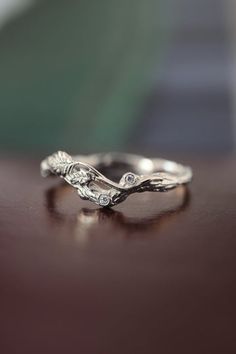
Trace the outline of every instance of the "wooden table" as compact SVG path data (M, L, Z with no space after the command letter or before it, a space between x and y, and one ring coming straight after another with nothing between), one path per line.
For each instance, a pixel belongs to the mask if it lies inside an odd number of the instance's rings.
M188 158L184 161L193 166L195 179L188 190L180 189L166 193L145 193L129 197L127 201L112 210L102 210L78 198L73 189L59 186L54 179L45 180L39 176L38 161L1 159L0 194L0 354L7 354L61 354L158 354L217 354L236 354L236 165L234 157L204 159L200 161Z

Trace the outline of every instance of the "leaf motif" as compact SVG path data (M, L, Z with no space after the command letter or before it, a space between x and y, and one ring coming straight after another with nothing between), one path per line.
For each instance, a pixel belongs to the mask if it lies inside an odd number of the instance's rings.
M76 185L78 182L80 185L84 185L89 183L93 178L92 174L88 171L85 171L87 170L81 168L80 170L79 170L72 168L72 170L70 170L70 172L67 176L71 183Z
M59 151L48 158L48 164L50 168L52 171L53 172L60 175L64 175L66 172L68 165L71 165L69 164L73 163L72 157L68 154L64 152L60 151Z

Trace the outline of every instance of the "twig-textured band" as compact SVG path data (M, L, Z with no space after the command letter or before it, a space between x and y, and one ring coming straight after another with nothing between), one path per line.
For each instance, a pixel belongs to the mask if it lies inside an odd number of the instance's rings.
M132 193L148 191L159 192L164 192L191 181L192 177L192 172L191 168L174 162L162 159L152 159L130 154L118 153L97 154L86 156L77 156L73 157L65 152L60 151L48 157L41 163L41 174L45 177L52 174L59 176L72 186L77 189L79 196L83 199L89 200L103 207L113 206L125 200ZM128 172L123 175L118 183L110 180L97 170L102 167L111 168L115 164L122 164L129 167L133 172Z

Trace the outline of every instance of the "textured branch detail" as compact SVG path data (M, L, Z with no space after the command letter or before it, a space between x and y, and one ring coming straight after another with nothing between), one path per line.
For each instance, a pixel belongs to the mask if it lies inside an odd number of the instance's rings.
M125 200L132 193L148 191L162 192L167 191L185 182L181 182L179 176L165 172L158 172L146 175L138 175L131 172L128 172L123 175L118 184L108 179L92 166L87 163L76 161L67 153L60 151L50 156L41 163L41 172L44 177L50 174L58 175L77 190L79 196L83 199L89 200L104 207L107 206L113 206ZM190 172L191 177L191 172L187 167L185 171ZM184 171L184 167L180 166Z

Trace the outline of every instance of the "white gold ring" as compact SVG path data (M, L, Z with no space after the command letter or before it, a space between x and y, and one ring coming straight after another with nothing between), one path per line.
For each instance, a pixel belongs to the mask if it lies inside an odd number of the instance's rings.
M121 153L108 153L100 154L71 156L65 152L60 151L44 159L41 164L41 173L43 177L54 175L61 177L69 184L76 189L81 198L95 203L103 207L109 207L114 206L125 200L131 194L138 192L152 191L153 192L164 192L190 182L192 178L192 172L191 168L171 161L157 158L147 158L131 154ZM113 181L102 174L99 170L113 171L117 169L126 168L132 172L125 172L118 181Z

